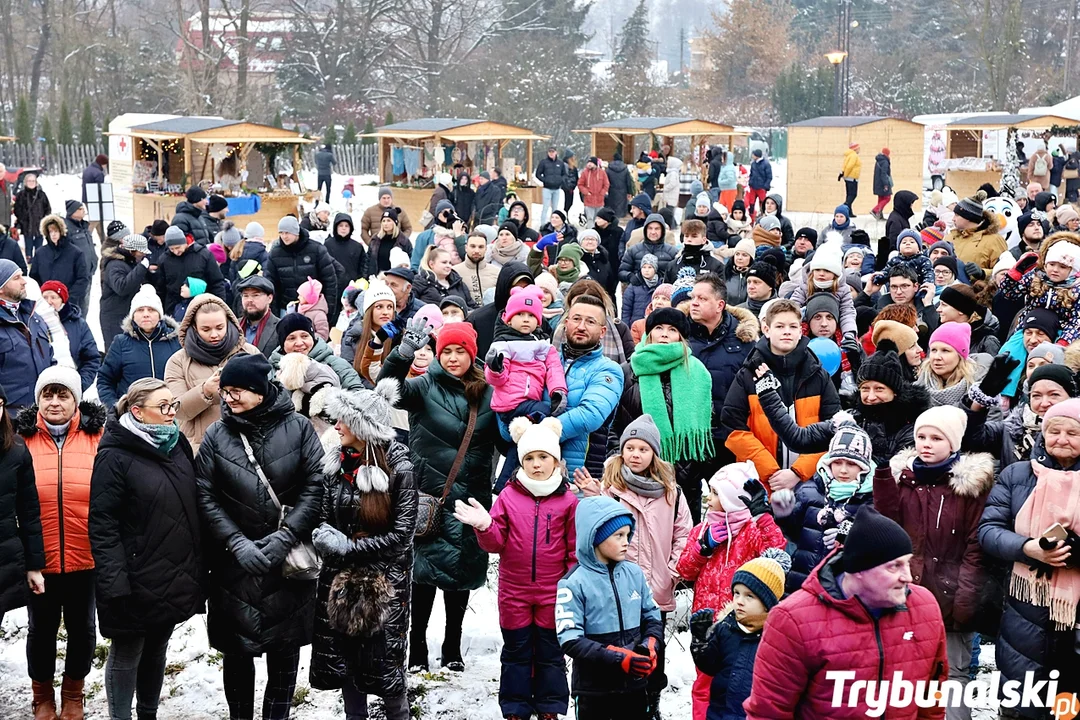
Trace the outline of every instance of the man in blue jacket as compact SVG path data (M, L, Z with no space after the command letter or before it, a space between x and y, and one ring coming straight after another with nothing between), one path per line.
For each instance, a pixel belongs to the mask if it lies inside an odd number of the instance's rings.
M35 302L26 299L26 281L17 265L10 260L0 259L0 378L7 395L7 405L4 409L12 415L35 402L34 389L38 376L46 369L55 363L49 332L43 320L34 313Z
M607 454L608 430L615 409L622 394L624 379L621 367L603 355L602 340L607 329L606 314L603 301L588 295L581 295L575 299L564 315L566 339L561 351L567 383L567 410L559 416L563 428L562 437L563 457L570 477L578 467L585 467L595 477L602 475L604 460Z

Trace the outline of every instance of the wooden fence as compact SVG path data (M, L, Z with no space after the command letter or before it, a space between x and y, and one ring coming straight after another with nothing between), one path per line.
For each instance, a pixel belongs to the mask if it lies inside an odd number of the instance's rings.
M49 146L42 143L23 144L11 143L0 143L0 160L10 169L21 167L40 166L49 174L62 174L79 173L94 160L97 155L106 151L102 145L55 145Z
M333 145L333 151L336 162L334 173L346 175L378 174L378 144L356 144L354 145ZM319 146L306 147L303 156L303 168L309 170L315 170L314 156Z

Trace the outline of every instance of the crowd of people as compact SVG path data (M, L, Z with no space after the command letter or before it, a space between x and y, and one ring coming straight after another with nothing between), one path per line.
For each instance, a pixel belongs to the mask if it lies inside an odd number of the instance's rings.
M858 188L857 146L843 164L846 197L825 228L793 227L763 154L756 150L744 193L726 148L710 148L707 181L683 208L666 190L683 163L666 146L634 167L590 157L579 174L572 152L551 148L534 174L545 190L538 220L489 173L438 176L427 228L414 226L385 186L359 223L320 200L309 212L281 217L274 234L230 221L222 198L192 186L172 217L135 232L116 221L101 229L100 256L77 199L58 217L34 181L15 200L24 244L0 261L0 613L28 606L27 660L34 720L80 720L98 631L110 641L104 684L111 719L156 718L170 638L176 626L204 612L231 719L290 717L302 646L311 645L310 686L340 692L347 719L365 718L373 695L391 720L410 718L408 675L434 667L468 673L463 624L471 593L489 582L490 555L498 555L498 623L503 639L498 705L509 720L552 720L573 710L579 720L660 719L668 639L687 622L697 674L690 693L694 720L863 717L871 705L864 695L838 707L831 672L849 672L851 680L971 681L983 641L996 643L996 668L1006 680L1056 680L1059 692L1080 692L1077 611L1080 600L1080 304L1080 236L1039 209L1020 216L1018 245L1009 248L983 191L915 214L916 193L875 184L876 218L893 202L885 233L874 241L849 210ZM971 707L893 708L888 716L970 718ZM446 610L439 648L428 648L430 617L439 594ZM93 286L100 286L101 349L88 326ZM1002 717L1047 717L1047 707L1001 707ZM268 674L258 711L254 659L264 655ZM62 678L55 680L61 618L67 643ZM576 190L586 207L580 223L569 216ZM679 598L689 592L692 615L680 617Z

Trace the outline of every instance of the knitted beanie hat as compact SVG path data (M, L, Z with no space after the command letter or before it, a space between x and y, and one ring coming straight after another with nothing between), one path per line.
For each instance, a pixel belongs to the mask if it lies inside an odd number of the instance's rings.
M979 190L973 197L965 198L957 202L954 208L954 213L973 223L981 223L983 219L984 208L983 203L987 196L985 191Z
M930 336L929 347L938 342L946 344L955 350L962 358L967 359L970 353L971 331L971 326L967 323L948 322L943 324Z
M131 232L124 223L118 220L113 220L107 225L106 234L108 240L120 241Z
M261 239L265 239L265 230L261 224L253 221L248 223L244 231L244 237L250 239L254 238Z
M277 227L278 233L287 233L295 235L298 235L300 231L299 223L296 217L291 215L286 215L280 219Z
M507 323L516 315L523 312L531 313L540 324L543 319L543 289L536 284L523 287L515 287L511 289L509 299L502 317L503 321ZM550 276L550 273L542 273Z
M212 243L206 247L219 265L224 263L228 257L226 248L222 245L216 243Z
M65 366L54 365L43 370L36 380L34 392L35 401L39 402L42 391L49 385L58 385L67 388L74 398L77 406L82 401L82 382L79 373L73 368Z
M629 440L640 440L648 444L657 456L661 456L661 440L659 431L651 415L643 414L628 425L621 435L619 444L620 452Z
M1060 318L1055 311L1047 308L1035 307L1022 313L1016 327L1025 329L1034 328L1043 331L1052 341L1056 340L1061 328Z
M539 423L534 423L526 416L520 416L511 421L508 429L516 447L519 463L531 452L542 451L553 457L557 460L561 460L561 452L560 441L562 433L562 426L557 417L546 417Z
M1067 241L1060 241L1060 240L1049 246L1046 252L1045 263L1056 262L1071 267L1073 271L1080 269L1080 246ZM1062 210L1058 210L1058 218L1060 219ZM1069 205L1064 206L1071 209ZM1072 214L1076 215L1075 210Z
M558 282L554 276L548 272L540 272L535 279L535 285L543 290L547 290L553 298L558 298Z
M795 239L804 238L810 241L812 245L816 246L819 235L815 229L808 227L802 227L795 233Z
M838 459L848 460L859 466L864 472L868 472L873 468L872 445L871 440L867 432L854 422L850 420L844 420L835 429L833 437L830 442L827 455L823 459L828 458L829 462Z
M436 356L440 355L447 346L458 345L464 348L472 360L475 360L477 352L477 334L472 325L467 322L459 322L446 325L440 330L436 346Z
M742 497L747 492L742 488L748 480L758 480L759 476L755 466L750 460L726 465L717 470L708 482L709 489L720 499L725 512L732 512L745 508L746 504Z
M128 316L130 317L134 314L136 310L142 307L149 307L157 311L160 317L164 315L163 305L161 300L155 289L152 285L144 284L139 289L130 302Z
M776 606L783 595L786 574L791 568L791 557L779 548L767 548L762 555L747 562L738 568L732 578L732 585L741 584L748 588L762 603L769 610Z
M629 513L621 514L611 518L600 525L595 532L593 540L593 547L598 546L620 529L624 527L630 527L632 536L634 523L632 517Z
M1051 364L1065 364L1065 350L1062 346L1055 343L1045 342L1040 343L1028 353L1027 359L1038 358L1046 359Z
M942 256L933 261L932 266L935 270L939 265L947 268L952 274L954 278L958 277L958 263L956 258L952 256Z
M169 247L183 245L187 244L187 238L182 229L176 226L170 226L166 231L164 235L165 244Z
M943 289L940 296L940 301L954 308L968 317L979 314L982 309L979 304L974 291L968 284L956 283Z
M766 283L772 289L776 289L777 283L777 268L771 263L759 261L752 264L747 274L747 277L754 277Z
M1080 421L1080 399L1073 398L1056 404L1046 411L1043 417L1043 426L1045 427L1046 422L1051 419L1057 417L1063 417L1075 420Z
M672 306L676 307L682 302L690 299L690 295L692 291L694 283L692 278L679 278L673 286L670 298Z
M274 371L268 360L260 353L253 354L239 353L227 361L220 374L220 386L246 389L256 394L264 396L268 395L270 391L270 375Z
M771 214L766 214L761 217L757 224L763 230L770 231L781 230L781 225L780 220Z
M832 273L839 278L843 272L843 254L840 246L835 243L826 243L815 252L808 265L808 270L811 272L818 269L825 270Z
M57 293L65 305L69 300L69 290L65 284L57 280L50 280L43 283L40 287L41 292L51 291Z
M654 268L654 270L659 270L659 262L657 256L651 253L647 253L641 257L640 266L641 267L648 265Z
M577 242L566 242L561 245L557 255L557 259L570 258L575 264L579 264L584 254L583 248Z
M673 284L669 283L660 283L654 290L652 296L654 300L658 296L667 298L669 302L675 289ZM539 284L539 279L537 281Z
M276 328L276 331L279 347L283 347L284 343L290 334L294 332L301 331L308 333L313 339L317 337L314 328L312 320L305 315L297 312L288 312L280 320Z
M646 336L657 326L664 324L672 326L676 328L680 334L683 340L689 340L690 332L690 320L685 314L673 307L662 307L654 310L646 317L645 328Z
M922 236L913 230L908 229L901 232L897 237L896 246L898 250L903 239L911 239L915 242L919 252L921 252L923 248L923 243Z
M839 321L840 315L840 303L836 296L828 292L817 292L810 296L805 305L805 319L808 323L816 314L823 312L829 313L835 320Z
M904 377L903 367L899 357L896 352L879 349L865 360L860 367L857 378L858 384L869 381L880 382L895 393L908 384Z
M227 199L221 195L213 194L208 196L207 212L219 212L228 208L228 204Z
M944 232L940 229L934 226L930 226L921 230L921 238L925 246L931 249L934 244L944 240Z
M884 340L889 340L894 343L899 354L905 353L918 342L918 333L908 325L892 320L880 320L874 323L872 333L872 341L875 346L880 344Z
M1047 364L1037 368L1027 377L1027 387L1032 388L1038 381L1045 380L1060 385L1070 397L1077 397L1078 391L1075 376L1070 368L1062 364Z
M0 258L0 289L13 277L16 272L21 272L21 268L14 262L5 258Z
M756 246L753 240L748 238L744 238L737 243L734 249L734 253L744 253L750 256L752 261L755 257L756 251Z
M959 451L967 425L967 415L961 408L950 405L944 405L931 408L918 415L914 425L914 433L916 437L923 427L932 427L943 433L950 444L951 452Z
M364 315L376 302L383 301L388 301L396 305L396 299L393 292L385 282L376 280L371 282L366 290L364 291L361 311Z
M328 395L324 412L331 420L343 422L355 436L367 442L386 443L396 438L391 412L399 397L400 386L397 380L386 378L378 382L373 390L362 389L351 391L332 389Z
M842 551L842 570L847 573L858 573L885 564L905 555L913 554L911 539L898 523L882 515L868 503L860 509L853 522Z

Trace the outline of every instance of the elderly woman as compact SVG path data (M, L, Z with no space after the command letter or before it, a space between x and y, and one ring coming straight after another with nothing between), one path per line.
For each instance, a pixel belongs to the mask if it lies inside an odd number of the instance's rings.
M53 679L57 657L57 636L62 616L67 639L61 695L61 716L83 718L83 680L89 672L96 644L94 589L94 564L87 529L92 471L106 413L99 404L82 400L81 379L75 369L52 365L38 376L34 393L36 404L22 410L15 420L16 430L23 438L33 460L45 550L45 592L30 597L27 645L27 668L32 681L35 713L54 707Z
M269 360L275 371L278 371L283 355L291 353L297 353L307 356L312 360L327 366L336 374L340 382L340 387L347 390L355 390L363 388L360 377L346 361L335 355L326 341L316 335L311 319L298 313L287 313L279 322L277 328L279 347L270 356Z
M287 720L291 709L301 646L311 643L316 581L284 576L282 565L294 545L309 538L319 519L323 485L323 450L310 422L295 412L290 396L268 378L273 368L261 354L240 354L230 359L219 374L223 404L220 420L207 430L195 462L199 509L205 529L213 540L205 556L210 573L208 629L210 645L224 654L222 665L225 694L232 720L254 718L254 658L266 654L268 677L263 703L263 720Z
M1016 462L1003 471L989 495L979 528L979 540L983 551L1012 565L995 657L998 669L1007 680L1023 682L1027 672L1034 673L1034 681L1047 680L1052 669L1061 672L1057 691L1068 693L1080 692L1075 633L1080 583L1080 511L1078 475L1080 468L1080 399L1070 399L1052 406L1043 416L1042 432L1036 439L1030 462ZM1018 717L1045 717L1045 709L1017 708Z
M181 403L177 416L181 431L191 444L196 454L208 427L221 417L220 372L229 359L238 353L259 354L258 348L246 342L236 317L226 303L215 295L203 294L191 300L179 329L178 337L181 348L168 360L164 378L170 389Z
M199 521L193 457L187 440L180 434L175 418L179 404L162 379L144 378L132 384L106 425L93 468L89 516L89 537L94 560L99 623L102 635L111 639L104 683L112 720L130 720L133 696L139 718L155 717L165 672L167 644L175 627L204 609L200 552L201 530Z
M428 343L428 323L414 318L403 333L400 343L385 361L379 378L392 377L403 383L398 407L409 411L410 451L418 491L443 499L440 529L430 537L418 537L415 550L413 604L409 667L427 668L429 662L426 632L437 589L443 589L446 609L446 624L440 664L453 671L464 671L461 649L462 625L470 591L483 586L487 575L487 555L479 546L476 534L453 517L454 501L476 498L488 509L491 503L491 478L497 415L490 409L491 390L476 362L476 332L468 322L444 325L438 336L435 361L422 376L406 380L416 351Z
M144 285L132 299L128 315L121 324L121 333L115 337L107 352L98 374L96 385L100 401L107 407L112 408L133 382L146 377L163 379L168 361L180 348L176 321L164 315L161 300L151 285Z

